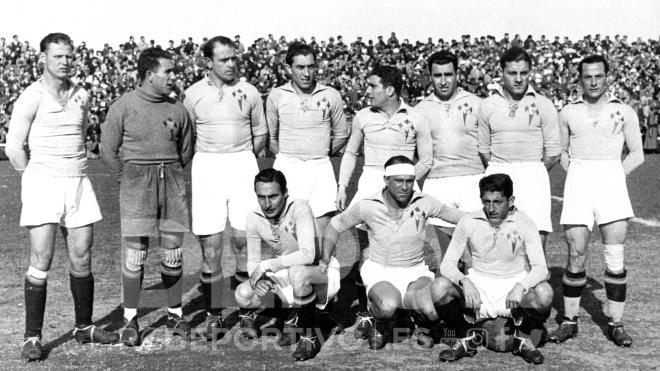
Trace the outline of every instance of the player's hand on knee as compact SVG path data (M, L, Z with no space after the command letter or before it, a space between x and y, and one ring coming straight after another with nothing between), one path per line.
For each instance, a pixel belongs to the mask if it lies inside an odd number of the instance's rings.
M319 262L319 269L321 274L323 275L327 274L328 266L329 262L328 262L323 259L322 258Z
M259 281L258 281L255 287L255 292L259 298L264 296L270 291L274 288L274 284L270 281L266 280L261 280Z
M518 282L509 293L506 299L506 308L511 309L520 307L521 302L524 294L524 288Z
M340 186L337 193L336 200L336 206L339 211L344 211L346 207L346 204L347 196L345 187Z
M261 279L265 273L261 266L256 266L258 267L254 270L250 276L250 286L254 289L256 289L257 284Z
M463 293L465 298L465 306L468 308L475 309L475 310L479 309L482 303L481 301L479 292L472 282L471 282L469 278L466 278L461 281L463 289Z

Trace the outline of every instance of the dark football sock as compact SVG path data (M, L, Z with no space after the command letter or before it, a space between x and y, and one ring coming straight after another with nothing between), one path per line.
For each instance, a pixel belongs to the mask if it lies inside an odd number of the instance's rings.
M173 269L161 264L161 276L163 284L166 290L168 305L169 308L177 308L181 307L182 295L182 269L180 268Z
M211 273L202 272L201 277L201 286L206 312L216 316L220 315L223 309L221 306L221 283L222 275L220 274L214 275Z
M138 308L140 294L143 277L144 267L139 271L132 271L122 270L123 299L124 308Z
M45 280L42 284L37 284L30 282L26 277L24 286L25 296L25 304L26 320L25 337L41 336L44 316L47 293L47 284Z
M76 327L81 328L86 327L92 324L93 305L94 293L94 279L91 273L90 275L85 277L80 277L70 274L70 288L74 301L75 320Z

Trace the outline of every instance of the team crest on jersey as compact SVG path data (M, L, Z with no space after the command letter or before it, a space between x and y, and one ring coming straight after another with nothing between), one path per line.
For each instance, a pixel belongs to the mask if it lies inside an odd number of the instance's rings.
M238 103L239 109L241 111L243 110L242 105L243 101L247 99L247 94L240 89L239 89L232 91L232 96L236 99Z
M162 124L169 130L170 136L170 140L173 141L178 141L179 139L180 127L179 123L175 122L170 118L165 119Z
M625 118L623 114L618 110L610 114L610 119L611 119L613 123L613 127L612 134L614 134L618 131L622 131L623 125L625 121Z
M329 99L328 101L326 97L321 98L323 99L316 101L316 106L321 110L323 119L327 119L326 118L327 115L329 119L330 106L331 106Z
M449 113L449 112L451 109L451 103L444 103L442 104L443 110L446 112L444 113Z
M415 221L417 231L418 230L420 230L420 226L422 221L426 219L426 213L418 207L414 207L416 208L411 211L411 217L413 217Z
M295 238L295 224L293 219L289 219L287 223L284 225L283 230L285 232L291 235Z
M535 103L531 103L530 105L525 106L524 110L528 115L528 126L531 126L532 120L533 122L534 117L539 115L539 110Z
M510 244L512 248L512 253L515 253L516 248L518 245L522 245L522 236L516 231L512 231L506 235L506 237Z
M385 125L387 127L394 130L399 131L405 134L406 141L412 133L414 136L416 132L413 124L410 120L406 118L406 119L400 122L396 123L386 122Z
M466 125L466 121L467 115L472 113L473 111L472 105L471 107L468 102L464 102L466 103L460 104L457 106L457 110L462 114L464 127Z

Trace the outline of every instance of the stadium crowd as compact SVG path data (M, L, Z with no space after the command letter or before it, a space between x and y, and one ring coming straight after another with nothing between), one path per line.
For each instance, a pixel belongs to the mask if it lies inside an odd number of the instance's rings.
M543 35L535 40L531 35L524 39L517 33L512 39L507 32L499 41L493 36L472 37L464 34L460 40L432 40L411 42L407 39L400 40L394 31L388 38L379 35L377 40L364 41L361 36L352 42L344 41L342 36L317 41L315 37L293 39L313 45L319 56L318 82L335 87L343 96L345 112L350 115L365 106L366 77L369 69L378 64L395 65L403 70L405 83L401 97L412 105L431 92L426 58L435 51L449 49L460 57L459 69L463 88L482 97L488 96L489 89L500 81L501 72L497 65L498 58L502 51L511 46L522 46L534 59L532 83L537 90L552 100L558 109L579 95L577 70L569 67L585 56L594 53L604 54L608 59L613 71L612 93L638 110L642 131L657 125L660 115L660 40L629 39L626 35L605 36L589 35L575 41L557 36L551 39ZM129 40L116 48L106 44L100 49L89 48L83 40L76 48L76 67L72 77L74 81L84 86L91 94L90 110L91 136L97 135L111 102L136 86L137 78L137 60L141 51L157 44L143 36L137 42L132 35ZM13 103L24 89L39 77L39 52L27 41L21 41L16 34L10 40L0 37L0 142L4 142ZM265 98L273 87L279 86L287 81L284 57L289 43L284 36L277 38L270 34L265 38L259 38L247 47L235 36L242 59L240 70L242 78L254 85ZM198 44L190 37L177 44L171 39L163 48L176 56L177 88L180 93L204 76L205 71L201 49L206 37Z

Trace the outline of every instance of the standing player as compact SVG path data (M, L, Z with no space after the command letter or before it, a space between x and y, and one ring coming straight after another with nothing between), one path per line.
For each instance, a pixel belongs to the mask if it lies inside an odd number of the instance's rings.
M382 165L390 158L397 155L403 155L412 160L416 151L419 159L415 166L416 178L421 178L431 169L433 162L433 146L426 120L400 99L400 95L403 84L402 73L398 68L390 66L377 66L371 71L367 80L368 84L367 93L372 106L360 110L353 119L351 136L341 163L339 177L339 187L336 199L337 210L346 210L347 196L346 191L352 177L360 150L364 145L364 167L358 183L358 189L351 203L353 203L383 189L382 181L384 173ZM356 336L366 337L373 319L366 311L366 294L363 287L358 292L360 303ZM367 250L368 240L366 231L358 228L358 242L363 256L368 255ZM358 286L362 286L360 282L356 282Z
M517 207L532 219L540 231L543 247L548 233L552 231L551 214L551 197L548 170L552 168L559 159L560 152L558 120L555 108L550 100L536 92L529 84L529 80L532 62L530 57L523 49L512 47L504 52L500 59L500 65L503 71L503 87L497 86L492 95L483 100L479 113L478 122L479 153L486 168L486 174L507 173L516 185L515 195Z
M324 233L323 240L323 256L320 264L323 268L328 264L333 253L340 233L363 223L368 231L370 249L368 258L363 264L360 271L369 299L369 313L375 320L365 321L360 328L356 328L356 332L367 330L368 343L371 349L380 349L392 341L394 318L398 309L410 309L427 322L437 322L438 317L432 301L431 294L435 285L435 276L424 262L424 251L426 219L430 217L440 218L455 224L463 214L458 210L447 206L430 196L414 191L416 171L412 160L406 156L399 155L386 160L384 167L384 176L385 188L354 203L344 212L334 217Z
M469 212L481 209L481 202L478 196L478 185L484 171L478 152L477 114L482 100L476 96L458 87L458 58L449 51L441 51L433 54L428 58L428 66L431 77L434 94L428 96L415 107L415 111L426 117L433 142L433 167L424 185L424 192L435 197L447 205ZM432 219L428 222L434 225L439 241L447 240L440 234L445 233L449 239L453 232L453 225L438 219ZM446 245L441 245L443 256L446 251Z
M93 224L102 218L92 185L86 174L87 166L83 139L86 128L89 96L87 92L70 81L69 74L73 65L74 54L73 42L67 35L60 33L51 33L41 40L39 60L45 66L41 78L27 87L15 103L10 123L11 129L7 138L6 153L13 167L22 174L21 193L22 205L20 225L28 228L30 240L30 261L25 280L25 298L26 324L21 356L30 361L41 359L42 355L41 339L47 292L47 276L52 262L58 225L60 227L68 249L70 266L70 287L74 300L75 326L73 334L78 343L112 343L118 341L118 335L104 331L92 324L94 278L91 272L91 249L93 241ZM29 148L29 154L25 146L26 141ZM44 185L49 191L44 192Z
M137 311L148 246L149 237L159 238L161 247L161 277L167 293L168 309L167 327L174 330L174 334L189 339L190 327L183 317L181 305L182 295L182 252L183 233L189 230L189 216L187 196L183 167L189 162L193 154L192 137L192 123L183 105L170 97L175 83L174 64L171 54L159 48L149 48L142 52L138 60L138 75L141 85L133 91L123 95L110 107L101 140L101 157L120 182L120 207L122 246L122 275L125 325L121 334L121 341L127 346L139 345Z
M568 264L561 283L564 301L564 319L557 330L550 334L550 341L562 342L577 335L578 331L577 321L581 296L586 284L585 266L587 246L594 221L599 225L604 245L605 275L604 279L610 317L609 334L616 345L625 347L632 345L632 339L624 329L622 321L626 292L627 271L624 267L624 247L627 231L628 219L634 216L626 186L626 177L644 161L638 118L633 109L607 93L608 61L600 55L593 55L585 58L577 65L583 93L582 98L564 107L560 114L562 157L561 165L568 171L564 191L564 200L560 224L564 225L569 254ZM621 155L624 142L630 151L622 162Z
M531 329L547 318L553 297L552 287L545 281L548 271L538 231L532 220L514 207L514 188L511 178L505 174L491 174L480 181L479 186L483 209L468 215L459 222L445 257L441 264L442 295L433 298L445 315L445 321L457 327L462 337L449 349L443 350L439 356L440 360L448 362L476 354L476 335L467 330L468 325L461 315L467 309L465 318L471 317L477 321L500 316L513 318L515 326L514 341L514 354L520 355L525 361L536 364L543 363L544 358L541 352L535 348L533 342L520 331L523 325ZM457 269L458 261L466 250L472 257L474 264L466 276Z
M263 110L263 103L256 88L237 79L238 58L235 43L226 37L217 36L210 39L202 49L210 74L186 90L184 104L192 120L196 132L195 155L192 162L192 230L199 238L204 260L201 276L201 285L207 313L206 332L207 339L212 340L219 334L218 329L222 327L220 282L222 278L221 259L227 215L230 219L232 247L237 260L236 280L244 281L247 277L245 242L245 219L248 211L257 206L254 197L245 190L251 188L253 175L259 171L255 156L264 149L267 136L267 128ZM231 174L231 181L226 177Z
M267 99L266 111L270 140L270 148L277 158L273 166L281 171L287 176L291 198L308 200L321 229L325 227L335 210L334 197L337 191L335 176L329 156L338 154L345 146L349 133L343 110L343 102L338 91L316 82L316 55L313 48L305 44L295 42L289 45L286 57L287 70L291 79L289 83L272 90Z
M236 300L241 308L255 309L263 306L262 299L268 291L275 291L285 305L299 307L291 310L293 321L288 321L281 339L278 343L282 346L288 345L300 334L298 345L292 356L297 360L306 360L314 357L320 349L320 342L315 332L319 324L315 306L317 300L324 308L340 288L339 262L334 258L328 258L327 263L322 267L310 265L315 261L319 251L320 233L311 208L306 200L295 200L288 195L286 178L282 172L274 169L263 169L254 179L254 187L260 207L248 214L246 228L248 244L248 268L250 272L250 279L239 286L235 294ZM254 332L254 312L249 311L242 315L241 328Z

